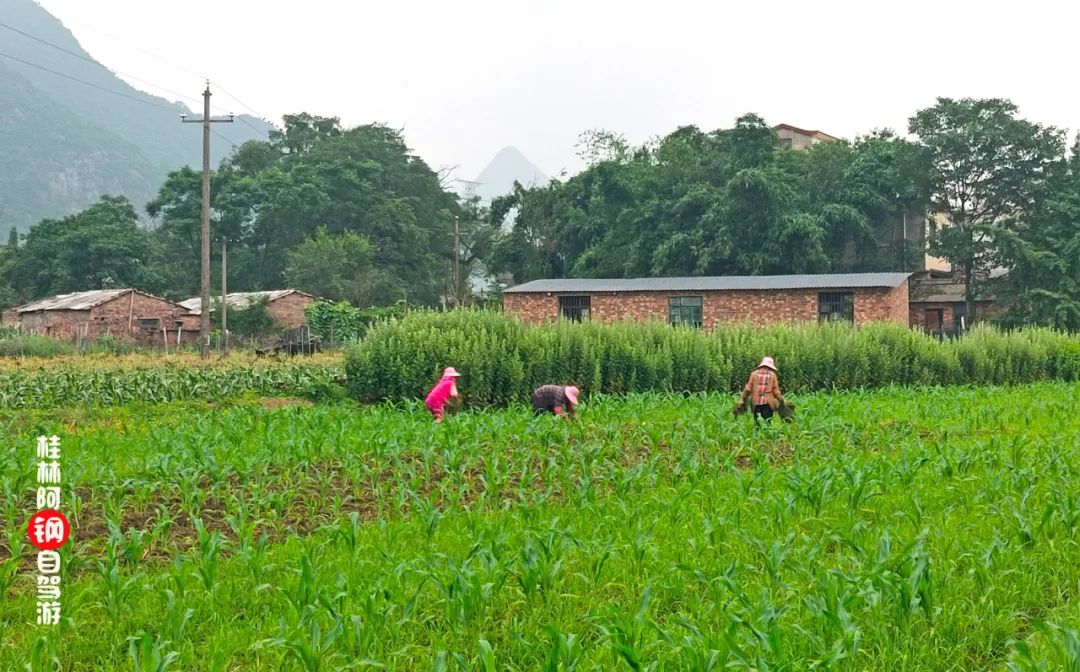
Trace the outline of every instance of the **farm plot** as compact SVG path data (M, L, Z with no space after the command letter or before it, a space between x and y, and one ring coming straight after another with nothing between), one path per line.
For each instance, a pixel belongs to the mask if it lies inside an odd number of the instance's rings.
M135 403L162 403L193 400L218 400L247 394L260 396L297 395L344 377L344 368L341 358L332 354L288 360L266 359L235 355L229 359L204 361L192 355L173 355L168 358L130 355L119 357L70 357L50 359L0 360L0 408L13 409L52 407L67 405L117 406Z
M531 417L522 409L455 415L439 427L415 407L295 406L268 408L256 401L211 407L197 403L5 414L0 462L6 537L0 550L0 669L50 669L54 655L66 670L148 670L156 659L178 670L338 670L349 666L409 670L771 669L1061 669L1075 652L1080 528L1080 385L1049 383L1022 387L898 390L799 397L800 422L755 430L749 420L730 418L730 397L637 395L591 403L577 424ZM65 624L56 629L36 627L24 523L32 507L33 436L56 431L65 441L66 510L77 528L66 552Z

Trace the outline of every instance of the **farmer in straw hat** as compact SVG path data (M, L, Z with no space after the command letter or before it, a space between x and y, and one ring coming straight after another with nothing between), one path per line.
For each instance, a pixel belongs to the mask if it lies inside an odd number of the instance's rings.
M436 423L442 422L445 407L451 397L458 398L458 392L455 379L461 375L452 367L447 367L444 371L442 377L429 393L425 400L425 405L434 417Z
M580 391L576 386L551 385L542 385L534 391L531 398L532 407L535 415L550 413L557 415L567 415L572 416L577 405Z
M763 418L766 422L770 422L773 415L781 405L787 403L782 395L779 384L778 372L773 357L766 356L751 374L748 381L744 387L735 410L736 414L740 413L749 398L751 402L754 419L757 424L759 417Z

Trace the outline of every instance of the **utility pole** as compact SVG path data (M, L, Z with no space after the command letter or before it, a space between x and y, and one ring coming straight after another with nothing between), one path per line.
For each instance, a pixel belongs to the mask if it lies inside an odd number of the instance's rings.
M209 81L208 80L203 94L204 104L204 111L201 119L188 119L186 114L181 115L181 123L202 123L203 129L202 213L201 230L201 277L200 354L203 359L209 358L210 322L210 150L211 123L233 123L234 116L212 118L210 114L210 96Z
M222 338L221 353L222 357L228 356L227 306L227 277L226 273L227 263L227 256L226 239L222 236L221 261L221 324Z
M454 297L455 309L461 307L461 303L460 270L460 241L459 218L455 215L454 224L454 254L453 277Z

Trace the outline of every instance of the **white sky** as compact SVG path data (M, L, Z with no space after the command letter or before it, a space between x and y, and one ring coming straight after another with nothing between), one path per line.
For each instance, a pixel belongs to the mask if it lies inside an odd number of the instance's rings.
M1075 86L1080 3L1064 1L852 0L726 2L675 0L460 0L456 2L332 0L37 0L71 30L89 53L107 66L179 91L202 92L201 79L105 36L99 30L217 82L275 123L284 113L304 111L340 117L347 126L379 120L405 129L406 141L434 168L457 165L456 177L474 178L501 147L513 144L549 175L580 167L573 148L581 131L597 127L620 132L636 143L689 123L707 130L729 126L738 115L752 110L772 124L784 122L849 138L882 126L905 131L907 117L939 96L1009 97L1024 117L1075 131L1080 128L1080 87ZM249 110L220 94L214 105L239 113Z

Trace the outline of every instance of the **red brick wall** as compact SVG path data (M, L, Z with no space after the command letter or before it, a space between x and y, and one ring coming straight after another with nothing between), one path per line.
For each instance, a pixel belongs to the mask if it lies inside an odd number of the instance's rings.
M154 345L163 345L160 330L153 333L145 333L140 327L139 319L155 318L169 330L169 343L174 345L176 336L176 321L185 311L179 306L157 298L135 293L133 299L131 294L125 294L90 310L80 311L69 310L43 311L21 314L21 325L24 330L64 340L74 341L83 336L92 341L108 334L120 340L139 342Z
M759 326L775 323L789 323L817 321L818 290L764 290L760 291L663 292L612 292L591 294L591 319L605 323L630 319L668 321L668 297L681 296L703 296L702 316L704 328L710 329L721 323L746 321ZM909 324L908 289L905 283L896 288L871 288L854 290L855 323L884 320ZM510 294L503 296L504 312L517 315L526 321L536 323L550 322L558 319L558 294Z
M942 310L942 328L946 331L952 331L955 325L953 306L952 302L943 302L939 303L929 302L927 303L922 302L910 304L910 325L924 332L927 328L926 310Z
M305 309L315 301L312 297L294 292L269 303L268 308L269 314L276 322L285 327L294 328L306 323Z

